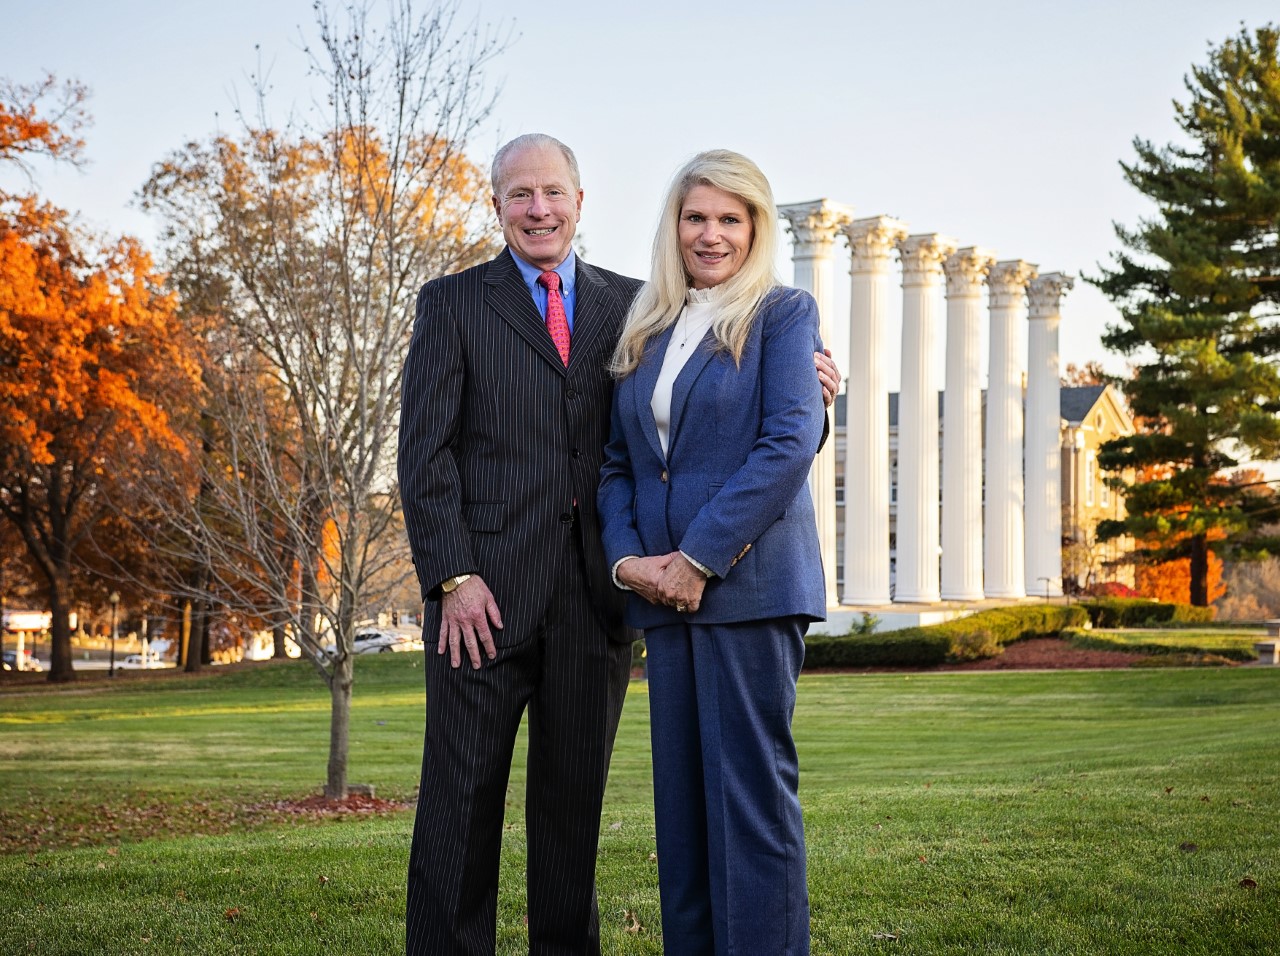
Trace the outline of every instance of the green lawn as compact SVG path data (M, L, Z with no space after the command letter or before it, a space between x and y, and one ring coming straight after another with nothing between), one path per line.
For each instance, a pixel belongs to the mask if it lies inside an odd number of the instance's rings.
M1033 673L1006 672L803 676L796 719L808 837L815 954L1228 954L1280 952L1280 668L1230 668ZM1 953L391 954L402 949L404 868L411 822L409 814L297 824L271 811L271 800L318 791L327 740L327 693L305 665L285 664L192 680L139 677L60 690L0 688L0 825L8 854L0 857L0 887L10 905L0 928ZM621 729L602 828L599 884L605 954L661 953L649 789L646 687L634 682ZM409 797L416 783L423 727L420 655L359 658L353 711L351 780L376 784L379 796ZM513 774L499 907L500 954L524 953L522 767Z
M1206 629L1184 628L1175 629L1137 628L1075 630L1071 632L1071 641L1078 646L1109 650L1133 651L1157 654L1217 655L1240 661L1257 660L1254 643L1267 638L1265 629L1244 627L1236 628L1215 627Z

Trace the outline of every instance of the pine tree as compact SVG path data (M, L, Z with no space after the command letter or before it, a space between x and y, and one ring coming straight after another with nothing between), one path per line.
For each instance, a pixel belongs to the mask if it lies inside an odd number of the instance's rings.
M1126 393L1141 430L1136 435L1108 443L1098 458L1115 486L1125 488L1128 517L1122 522L1106 522L1098 529L1102 536L1134 535L1142 558L1159 561L1189 558L1191 603L1207 605L1208 551L1228 551L1244 542L1255 522L1240 483L1227 480L1227 472L1247 457L1273 460L1280 451L1280 322L1280 81L1276 28L1268 25L1251 34L1246 30L1209 51L1208 62L1185 79L1190 99L1173 107L1186 142L1159 147L1139 138L1133 143L1138 159L1122 166L1127 180L1154 203L1157 213L1134 228L1115 227L1124 250L1113 255L1113 264L1091 280L1119 307L1123 319L1103 336L1106 346L1129 357L1136 371ZM1138 477L1127 485L1118 475L1128 468Z

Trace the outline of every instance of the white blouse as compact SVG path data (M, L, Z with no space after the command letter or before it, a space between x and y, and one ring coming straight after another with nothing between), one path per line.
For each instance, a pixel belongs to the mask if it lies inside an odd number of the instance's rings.
M685 306L675 323L651 401L651 406L664 455L668 451L672 393L675 380L699 345L718 314L715 287L707 289L689 289Z

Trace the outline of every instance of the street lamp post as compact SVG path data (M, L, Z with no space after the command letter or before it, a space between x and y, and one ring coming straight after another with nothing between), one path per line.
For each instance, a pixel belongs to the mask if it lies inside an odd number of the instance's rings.
M117 614L120 597L119 592L113 591L109 596L112 611L111 620L109 677L114 677L115 653L115 645L117 637Z

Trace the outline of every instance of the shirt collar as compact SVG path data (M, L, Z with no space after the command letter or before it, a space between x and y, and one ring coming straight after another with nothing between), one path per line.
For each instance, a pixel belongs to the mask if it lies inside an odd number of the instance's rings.
M576 276L576 254L571 247L569 253L563 262L553 270L561 277L561 296L573 295ZM512 256L527 286L531 292L537 287L538 280L544 270L528 263L513 251Z

